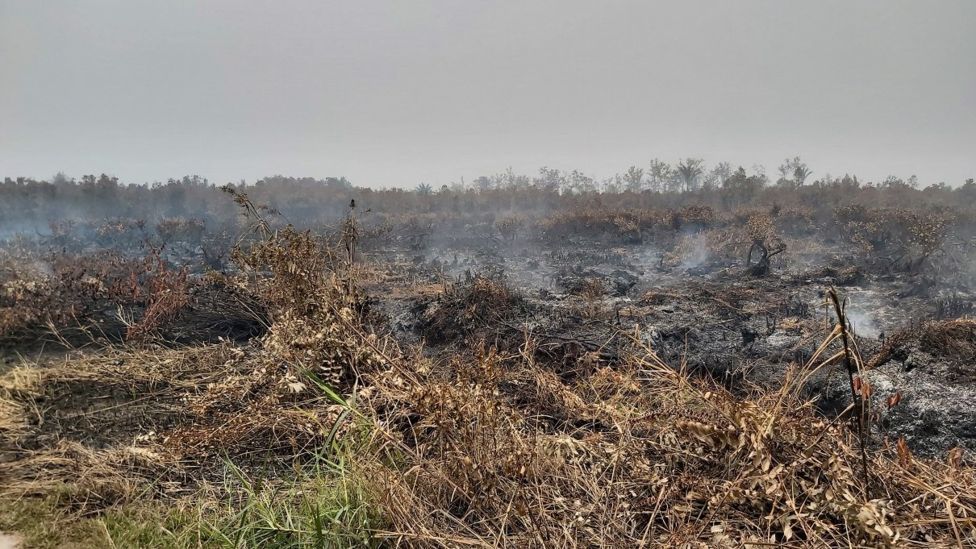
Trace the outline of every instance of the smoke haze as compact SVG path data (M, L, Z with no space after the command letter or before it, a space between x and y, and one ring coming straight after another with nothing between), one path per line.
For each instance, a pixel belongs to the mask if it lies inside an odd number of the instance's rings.
M577 0L520 3L255 1L162 2L129 0L19 2L0 0L0 172L5 176L49 177L59 170L74 175L108 172L126 181L145 182L196 173L221 183L275 174L344 175L358 185L412 187L423 181L436 186L493 172L506 165L526 173L545 165L603 175L658 157L670 159L691 155L743 165L762 164L770 174L783 159L800 153L817 175L851 173L873 180L917 174L923 184L943 181L957 186L970 176L976 126L976 49L972 37L976 3L966 0L927 2L870 0L805 3L760 0L671 2L592 2Z

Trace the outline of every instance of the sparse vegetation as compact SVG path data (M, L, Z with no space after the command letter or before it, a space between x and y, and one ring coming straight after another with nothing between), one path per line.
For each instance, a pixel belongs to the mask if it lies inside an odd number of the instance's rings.
M674 169L660 164L628 170L620 193L596 193L592 178L545 169L536 180L509 172L462 189L370 192L341 182L276 179L220 192L202 181L176 182L153 189L123 187L109 179L57 187L71 197L98 190L99 201L120 200L119 221L77 220L67 228L7 239L0 252L0 343L5 361L0 379L0 531L16 531L32 546L262 547L411 546L894 546L902 544L967 545L976 540L976 482L971 437L949 425L914 427L935 386L953 396L970 395L976 331L960 298L972 289L970 203L952 204L955 190L882 189L831 180L806 184L809 174L798 158L783 170L790 183L765 188L760 177L688 159ZM861 297L912 303L888 335L868 335ZM133 198L150 197L172 207L153 219ZM910 385L905 370L938 372L934 385ZM35 182L7 183L2 192L27 196ZM39 200L35 218L58 204ZM970 413L965 399L944 406Z

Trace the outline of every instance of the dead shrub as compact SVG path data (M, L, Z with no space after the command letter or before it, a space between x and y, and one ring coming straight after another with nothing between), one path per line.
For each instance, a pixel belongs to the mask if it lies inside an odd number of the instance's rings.
M716 223L717 219L716 212L710 206L700 205L691 205L683 208L676 213L672 222L674 230L698 230L710 228Z
M779 233L796 237L807 236L814 234L817 229L817 224L815 218L815 213L811 207L801 206L792 206L779 209L773 217L776 229Z
M786 245L776 233L774 224L771 216L767 214L754 214L749 217L746 227L746 232L751 242L746 261L746 266L754 276L764 276L769 273L772 258L786 250ZM754 253L758 254L756 264L752 263Z
M496 222L496 226L503 239L507 241L515 241L525 226L525 221L521 216L514 215L510 216L507 216Z
M956 319L945 321L929 323L922 328L919 338L920 348L934 356L949 357L962 362L969 362L976 361L976 319Z
M381 360L363 341L366 336L356 330L368 316L368 300L358 292L352 280L345 276L339 254L326 243L307 232L300 232L287 227L247 250L238 250L237 257L241 265L251 273L269 272L271 277L258 280L259 292L268 307L271 326L263 342L267 348L300 370L315 372L330 384L341 386L353 379L360 368L378 364Z
M844 239L862 252L864 263L877 270L888 272L905 272L917 274L930 265L933 258L943 252L943 248L955 215L947 210L924 212L900 208L885 208L871 209L858 205L852 205L835 210L834 215Z
M145 220L118 219L103 222L95 229L95 240L101 247L118 249L135 248L145 243L148 237L145 230Z
M0 291L0 346L40 342L44 337L57 338L71 343L89 341L95 338L121 339L125 326L116 316L118 306L137 306L138 295L133 294L144 280L138 277L144 266L141 261L124 258L116 254L104 253L77 255L69 253L54 254L46 257L22 256L9 258L19 266L7 272Z
M205 225L203 221L198 219L190 219L179 217L173 218L165 218L161 220L154 226L157 234L163 243L182 243L195 246L201 243L205 230Z
M126 339L135 341L147 339L158 333L163 324L176 317L181 310L188 302L188 271L186 267L176 270L169 269L157 250L144 260L145 270L141 276L133 273L130 278L130 285L127 291L131 292L131 301L146 304L140 319L127 326Z
M647 212L636 209L613 209L587 207L554 213L539 222L539 231L544 239L555 239L576 236L614 239L621 242L640 243L642 239L642 230L651 224L653 217Z
M427 342L437 344L454 342L484 331L492 329L508 331L501 323L523 310L526 306L521 296L509 287L503 277L481 273L469 274L464 279L454 284L432 301L418 304L420 316L420 332Z
M976 501L953 490L952 502L926 507L925 501L942 501L938 479L949 473L949 467L903 460L891 451L869 456L870 481L862 475L858 444L844 427L817 417L812 404L796 400L798 384L822 363L810 363L787 378L793 380L781 390L741 399L714 385L686 378L645 350L633 355L624 370L600 369L568 385L530 360L530 353L499 369L497 356L443 378L432 370L397 366L373 380L369 403L381 425L398 426L379 439L384 453L395 455L385 466L366 460L393 540L439 545L500 544L515 546L611 546L704 544L737 545L778 543L891 545L906 540L957 540L949 513L961 513ZM954 478L971 485L976 478L955 468ZM885 494L872 493L868 483L884 484Z
M584 306L583 312L585 316L592 317L599 315L602 298L606 295L607 291L603 281L598 278L589 277L582 280L575 289L576 293L582 298Z

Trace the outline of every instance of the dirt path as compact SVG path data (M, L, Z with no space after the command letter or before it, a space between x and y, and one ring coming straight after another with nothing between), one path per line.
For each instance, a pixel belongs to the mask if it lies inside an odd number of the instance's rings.
M0 549L19 549L21 546L21 540L19 536L0 532Z

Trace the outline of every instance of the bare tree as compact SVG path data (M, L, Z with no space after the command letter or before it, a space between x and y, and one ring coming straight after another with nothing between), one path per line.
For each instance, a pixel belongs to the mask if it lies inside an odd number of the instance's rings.
M573 170L568 176L568 187L573 193L578 194L592 192L596 190L596 187L593 178L588 176L577 170Z
M633 192L640 192L642 187L644 170L635 166L631 166L623 176L623 179L626 185L626 189Z
M558 169L543 167L539 169L539 176L532 181L536 187L549 192L559 192L560 189L565 187L565 177Z
M650 189L656 192L667 191L669 184L675 177L673 168L668 164L657 159L651 160L648 172Z
M728 162L719 162L709 173L708 177L712 187L720 187L733 175L733 170Z

